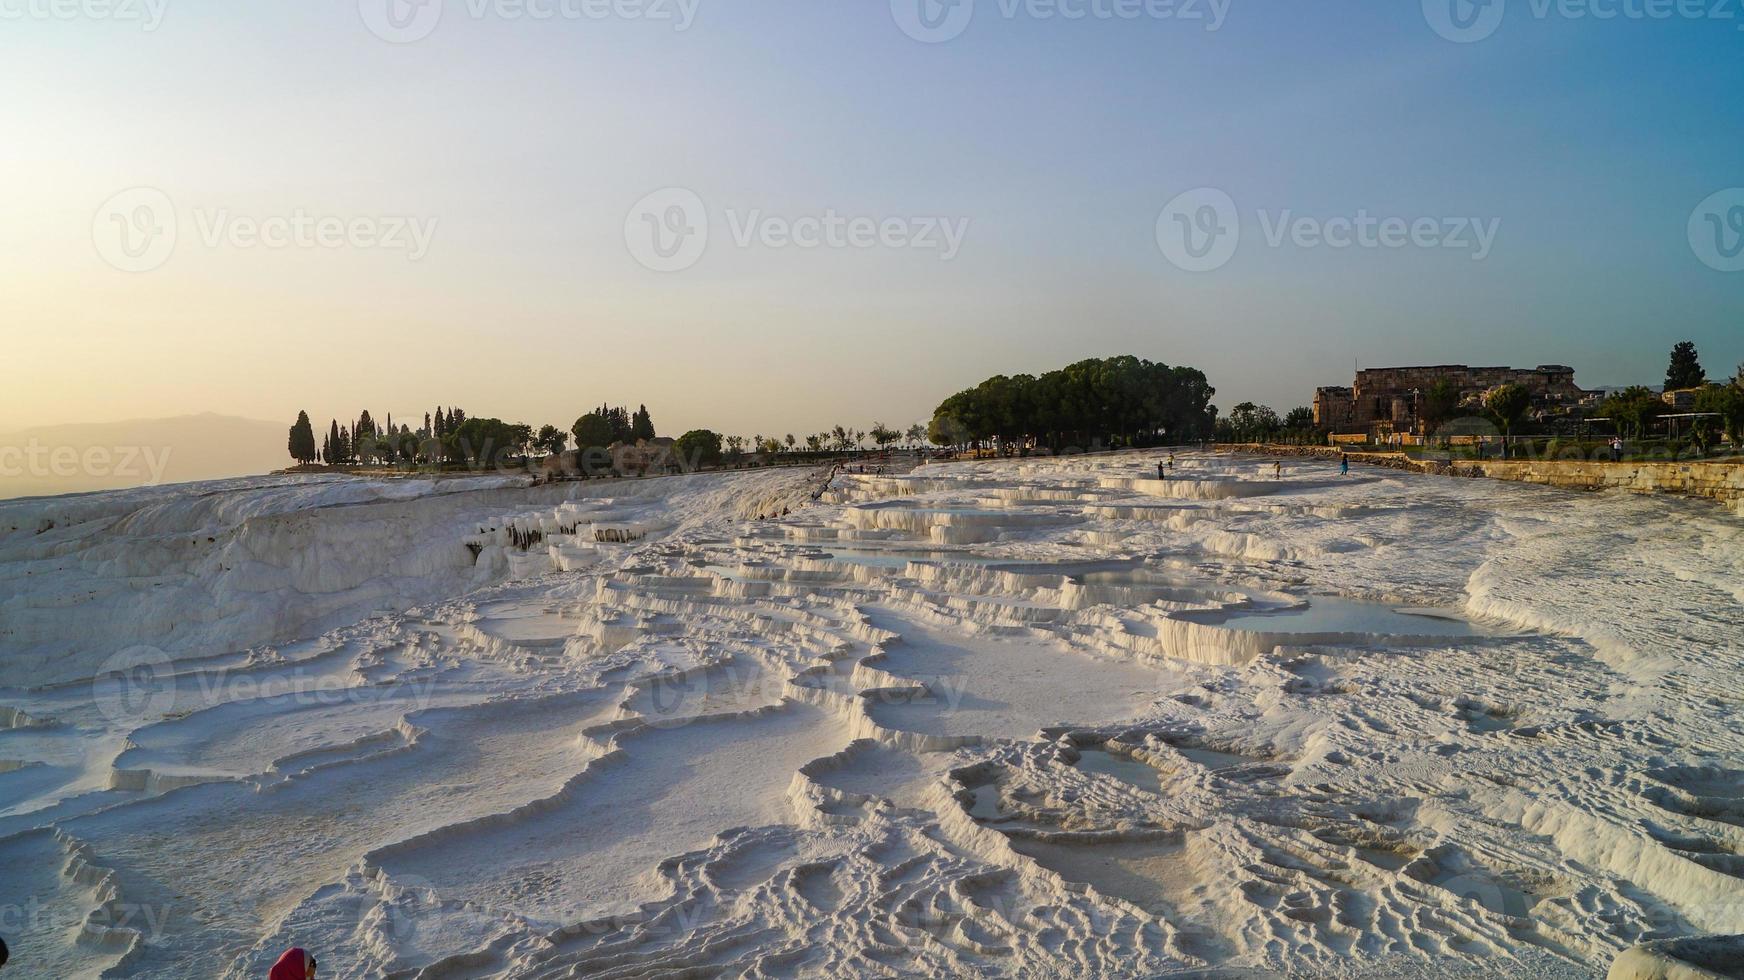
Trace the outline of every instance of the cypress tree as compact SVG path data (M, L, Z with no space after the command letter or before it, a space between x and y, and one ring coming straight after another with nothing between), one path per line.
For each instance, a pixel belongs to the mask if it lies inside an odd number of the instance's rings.
M367 464L376 453L375 443L377 434L376 426L368 410L363 409L353 429L353 440L356 454L361 462Z
M300 464L306 464L315 460L318 455L311 423L306 411L300 411L296 421L289 430L288 449L290 456Z

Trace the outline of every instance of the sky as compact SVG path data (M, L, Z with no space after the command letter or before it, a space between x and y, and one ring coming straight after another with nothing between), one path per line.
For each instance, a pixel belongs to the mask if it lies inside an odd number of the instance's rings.
M1315 385L1349 383L1354 365L1570 363L1584 385L1659 382L1673 342L1695 340L1710 374L1729 374L1744 357L1744 8L1729 0L1439 0L1326 4L1195 0L421 0L0 0L0 337L10 369L0 390L0 429L209 412L278 421L389 414L406 421L439 404L518 422L567 424L599 402L646 404L664 433L698 426L748 435L923 421L944 396L994 373L1040 372L1085 357L1128 353L1206 371L1224 409L1247 399L1284 409L1309 403Z

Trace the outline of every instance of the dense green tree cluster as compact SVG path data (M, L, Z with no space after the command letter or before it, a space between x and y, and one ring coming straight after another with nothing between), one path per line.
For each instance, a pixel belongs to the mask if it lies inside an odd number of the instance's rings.
M585 414L576 420L571 429L577 451L583 452L607 448L614 442L618 441L609 415L597 411Z
M541 427L533 441L533 447L548 455L558 455L564 451L570 437L570 433L563 431L552 425L546 424Z
M599 408L577 419L571 428L577 450L604 449L616 443L632 444L640 440L651 440L655 438L655 429L648 409L643 404L633 413L623 406L614 407L603 403Z
M1218 442L1265 442L1274 439L1284 428L1283 422L1271 407L1250 402L1243 402L1236 405L1229 415L1216 421L1214 433Z
M1509 383L1496 386L1487 391L1483 397L1483 404L1491 419L1501 430L1504 436L1510 434L1515 426L1523 419L1531 405L1531 392L1522 385Z
M1620 434L1636 438L1643 437L1659 416L1666 413L1668 408L1660 396L1644 386L1631 386L1606 398L1599 410L1601 415L1610 419Z
M680 466L686 469L718 464L722 457L722 436L710 430L699 429L686 432L675 441L673 451Z
M1202 372L1192 368L1172 366L1129 356L1085 360L1041 375L996 376L947 398L936 410L926 433L938 445L958 445L996 441L1004 448L1045 447L1056 452L1071 447L1147 445L1163 441L1196 439L1211 434L1216 409L1209 402L1215 391Z
M1440 378L1423 390L1417 413L1427 435L1433 435L1445 424L1457 415L1462 401L1462 392L1458 384L1449 378Z
M495 418L472 418L467 420L452 434L452 442L466 463L478 467L494 465L526 454L533 438L532 428L524 424L511 424Z
M1701 391L1696 398L1695 411L1703 413L1713 413L1719 416L1719 425L1723 428L1728 439L1737 446L1744 431L1744 365L1740 365L1739 372L1730 383L1712 386Z
M1236 405L1229 415L1215 420L1214 437L1218 442L1267 442L1287 438L1298 441L1315 437L1316 431L1311 407L1301 406L1291 409L1281 419L1271 407L1250 402L1243 402Z

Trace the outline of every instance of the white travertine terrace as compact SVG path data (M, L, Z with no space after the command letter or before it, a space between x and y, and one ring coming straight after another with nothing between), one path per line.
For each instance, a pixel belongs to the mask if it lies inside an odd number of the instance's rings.
M1170 481L1141 453L929 466L909 475L839 475L816 503L817 471L770 470L530 487L509 478L386 481L281 477L0 504L0 906L31 910L2 922L20 975L256 978L290 944L314 949L328 975L421 978L930 975L1077 976L1257 975L1627 977L1728 975L1744 932L1744 524L1707 503L1385 472L1340 476L1334 463L1180 452Z

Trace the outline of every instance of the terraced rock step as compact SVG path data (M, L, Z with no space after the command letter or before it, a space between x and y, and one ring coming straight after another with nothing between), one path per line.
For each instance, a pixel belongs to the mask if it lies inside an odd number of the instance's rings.
M335 975L409 978L712 975L1593 977L1724 976L1744 921L1744 738L1735 723L1744 595L1744 529L1726 513L1627 495L1559 496L1517 485L1375 470L1340 479L1324 463L1178 451L1170 480L1142 453L944 465L888 477L787 470L525 488L490 479L421 485L313 478L3 505L0 586L0 876L35 913L3 926L26 975L254 979L288 945L309 947Z

